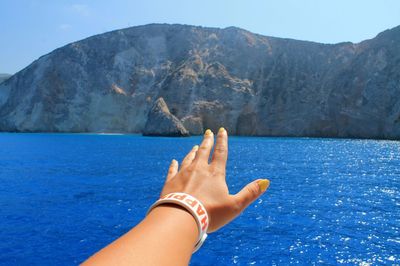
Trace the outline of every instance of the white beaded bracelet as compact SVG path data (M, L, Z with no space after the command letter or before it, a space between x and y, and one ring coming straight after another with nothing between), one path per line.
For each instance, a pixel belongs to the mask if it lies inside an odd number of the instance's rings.
M193 253L197 251L201 246L204 242L207 237L207 231L209 223L209 218L207 212L205 208L199 200L188 194L179 192L174 192L176 193L171 193L166 195L162 197L153 204L148 211L147 216L151 210L158 206L162 204L168 204L166 203L175 204L181 206L190 212L195 219L198 227L199 235Z

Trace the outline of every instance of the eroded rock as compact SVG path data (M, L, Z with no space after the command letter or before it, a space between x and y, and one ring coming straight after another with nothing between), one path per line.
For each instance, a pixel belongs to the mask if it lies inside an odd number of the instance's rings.
M166 103L163 98L158 98L154 103L154 104L150 111L143 131L143 135L148 136L189 136L189 133L182 124L179 119L178 119L172 114L170 112Z

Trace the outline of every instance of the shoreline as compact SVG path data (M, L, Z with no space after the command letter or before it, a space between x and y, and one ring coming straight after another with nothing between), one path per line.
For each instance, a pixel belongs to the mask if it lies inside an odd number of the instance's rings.
M44 135L85 135L108 136L138 136L146 138L174 138L178 139L182 138L201 137L202 135L179 136L157 135L159 136L151 135L142 135L142 133L138 133L108 132L14 132L0 131L0 135L11 135L15 134L28 135L28 134L37 135L43 134ZM276 135L229 135L230 137L237 138L262 138L269 139L267 138L282 139L308 139L312 140L316 139L331 140L360 140L383 141L388 141L399 142L400 138L397 139L393 138L378 138L356 137L347 137L325 136L298 136Z

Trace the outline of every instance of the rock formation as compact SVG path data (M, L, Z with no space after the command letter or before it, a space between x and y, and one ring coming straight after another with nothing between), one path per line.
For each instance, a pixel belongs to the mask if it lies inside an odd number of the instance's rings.
M4 82L0 84L0 131L42 132L127 132L151 134L168 133L156 128L162 119L164 129L186 129L192 134L201 134L207 127L216 130L223 125L232 135L348 137L400 139L400 26L383 32L373 39L357 43L324 44L263 36L233 27L223 29L178 25L154 24L114 31L69 44L43 56ZM167 112L153 113L150 108L164 104L158 98L163 98L170 111L170 116Z
M176 118L173 114L171 114L166 103L163 98L158 98L154 104L148 115L147 121L143 131L143 135L152 136L188 136L189 134L188 132L182 124L180 120Z

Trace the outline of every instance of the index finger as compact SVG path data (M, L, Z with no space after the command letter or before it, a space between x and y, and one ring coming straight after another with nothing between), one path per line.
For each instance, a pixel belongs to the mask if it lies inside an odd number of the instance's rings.
M227 131L222 127L221 127L218 132L216 143L212 157L212 159L211 164L215 166L217 168L225 172L228 153L228 145L227 138L228 140Z

